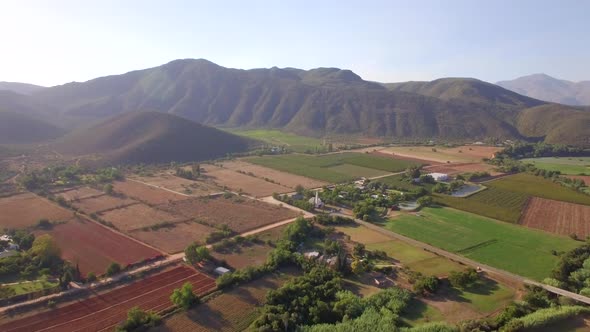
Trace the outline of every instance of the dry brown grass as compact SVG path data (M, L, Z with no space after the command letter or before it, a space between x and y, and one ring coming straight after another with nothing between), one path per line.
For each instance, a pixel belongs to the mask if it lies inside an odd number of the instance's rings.
M36 225L39 220L44 218L53 221L65 221L70 219L74 216L72 212L62 208L51 202L43 198L37 196L31 193L27 193L1 198L0 199L0 229L9 228L25 228Z

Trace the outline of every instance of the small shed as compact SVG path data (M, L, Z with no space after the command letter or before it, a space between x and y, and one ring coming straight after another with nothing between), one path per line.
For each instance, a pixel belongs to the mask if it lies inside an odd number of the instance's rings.
M432 173L426 174L430 176L434 179L434 180L438 182L439 181L445 181L449 180L449 175L445 173L438 173L434 172L436 173Z
M224 267L218 267L214 269L214 273L218 274L219 275L223 275L230 272L230 270Z

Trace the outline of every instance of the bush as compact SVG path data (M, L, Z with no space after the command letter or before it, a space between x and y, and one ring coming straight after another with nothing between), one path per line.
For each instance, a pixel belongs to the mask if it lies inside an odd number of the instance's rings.
M171 302L175 304L178 307L187 310L199 301L198 297L194 294L192 284L187 282L179 289L175 289L170 297Z
M451 271L449 277L448 276L449 281L453 287L460 288L467 288L471 286L476 283L479 278L479 276L476 270L472 268L470 268L462 272Z
M98 278L97 277L93 272L89 272L86 278L86 280L88 283L92 283L97 281Z
M426 277L419 277L415 282L413 286L413 289L416 293L425 295L434 293L438 290L439 284L439 279L435 276L430 276Z
M108 277L118 274L122 270L121 266L118 263L114 262L112 263L111 263L107 269L106 274Z
M543 309L537 311L520 318L515 319L509 322L501 331L518 331L525 329L539 328L559 321L585 313L590 313L590 308L579 306L563 306L559 307L555 307Z
M146 312L142 310L138 307L134 307L129 310L126 321L117 327L116 331L121 332L125 331L127 332L139 330L157 326L161 321L161 317L157 314L153 312Z

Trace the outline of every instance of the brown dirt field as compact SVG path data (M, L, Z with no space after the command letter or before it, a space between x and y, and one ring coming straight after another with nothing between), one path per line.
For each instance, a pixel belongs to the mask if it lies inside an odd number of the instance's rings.
M224 162L222 167L236 171L243 171L247 173L251 172L258 178L263 180L265 177L270 179L283 186L293 189L298 185L301 185L305 188L317 188L328 184L329 183L297 175L287 173L242 161L233 161L229 162Z
M246 330L251 323L257 318L257 309L264 303L268 290L280 287L284 282L284 278L273 276L266 277L236 288L190 310L186 312L182 312L165 319L161 325L151 330L154 332L204 332L213 331L234 332Z
M146 231L139 229L127 233L138 240L160 249L170 254L181 252L190 244L196 241L200 243L205 243L205 238L216 229L191 221L184 222L178 222L174 224L174 227L167 227L152 231L153 230Z
M496 176L502 174L502 173L493 170L494 166L482 163L454 163L452 164L444 164L433 166L428 167L426 170L429 172L433 172L446 173L452 175L463 173L474 172L488 172L492 176Z
M100 217L105 220L112 223L116 228L125 231L129 231L164 222L175 222L187 218L180 218L174 215L158 209L152 208L146 205L140 203L123 208L111 210L100 214Z
M105 193L99 190L93 188L87 187L78 187L80 188L75 188L57 193L55 194L58 196L62 196L65 200L70 201L83 199L96 196L105 195Z
M484 158L489 158L502 148L497 147L466 145L452 148L425 146L405 146L391 147L381 151L387 153L393 153L397 156L428 160L443 163L447 163L447 161L459 163L478 163ZM432 150L436 148L436 152Z
M88 198L73 202L72 205L77 208L89 214L92 213L97 213L102 211L109 210L128 205L138 203L137 201L126 198L104 195L103 196Z
M268 182L262 179L239 173L229 169L211 165L204 165L201 167L205 170L204 175L205 175L219 186L229 188L233 191L238 191L242 190L243 193L258 197L271 196L274 192L283 193L293 191L291 188L284 186Z
M115 192L124 194L128 197L150 204L154 204L155 205L167 203L170 201L174 201L187 199L187 197L182 195L176 194L169 191L155 188L151 186L129 180L127 181L118 181L114 183L114 188Z
M108 267L112 262L116 262L124 266L160 255L162 254L155 250L114 232L94 222L78 218L74 218L66 223L54 226L51 230L34 232L36 236L43 234L50 234L56 241L62 252L62 257L74 264L78 263L82 274L86 275L90 272L100 275L105 273Z
M380 150L382 151L376 151L371 153L378 156L386 157L390 157L394 159L412 161L423 164L424 165L437 165L442 164L441 162L423 159L415 158L413 157L403 156L389 152L385 150Z
M41 219L46 218L52 221L65 221L70 219L74 216L72 212L62 208L51 202L43 198L37 196L31 193L27 193L1 198L0 199L0 229L9 228L24 228L33 226Z
M240 233L280 221L295 217L299 214L291 210L259 201L238 197L227 198L220 197L216 198L198 198L174 202L164 205L158 207L175 214L176 213L188 218L196 218L214 225L221 225L226 224L234 231Z
M580 238L587 238L590 234L590 206L576 204L534 197L527 204L520 222L524 226L542 230L557 234L564 235L576 234Z
M222 191L222 189L204 181L194 181L178 177L168 173L160 173L150 177L136 177L135 179L146 183L178 192L188 194L197 197L207 196L211 194L217 193ZM186 191L190 189L190 193Z
M228 250L221 252L212 251L212 256L219 260L224 260L234 269L242 269L251 266L258 266L263 265L266 261L267 255L273 248L265 244L250 244L246 245L233 246L232 253Z

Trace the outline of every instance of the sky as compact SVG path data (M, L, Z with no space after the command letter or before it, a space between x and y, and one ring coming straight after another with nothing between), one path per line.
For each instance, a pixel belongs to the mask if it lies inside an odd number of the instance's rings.
M319 67L338 67L352 70L367 80L390 82L414 80L430 80L442 77L474 77L491 82L542 72L558 78L575 81L590 80L590 1L581 0L457 1L451 0L425 1L269 0L227 1L76 0L0 0L0 81L14 81L50 86L156 66L181 58L204 58L223 66L246 69L277 66L307 69Z

